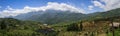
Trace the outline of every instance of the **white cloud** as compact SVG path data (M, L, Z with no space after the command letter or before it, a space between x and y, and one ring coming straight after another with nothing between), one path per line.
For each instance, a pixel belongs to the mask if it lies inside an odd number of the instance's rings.
M94 6L90 6L92 5L88 6L89 11L90 10L93 10Z
M101 1L106 3L104 4L106 4L104 9L106 10L117 9L115 8L120 8L120 0L101 0Z
M100 2L98 1L93 1L95 7L96 6L102 8L105 6Z
M93 1L95 7L96 6L97 6L105 10L106 11L118 8L120 8L120 0L102 0L98 1ZM102 2L106 3L104 4L100 3Z
M7 6L7 9L0 12L0 17L7 17L12 16L16 16L20 14L27 13L33 11L45 11L49 9L55 10L68 11L79 13L84 13L84 10L83 9L79 9L71 5L70 5L63 3L52 2L48 2L46 6L38 7L32 7L26 6L22 9L14 9L9 6Z
M8 5L6 9L9 10L15 10L9 6Z

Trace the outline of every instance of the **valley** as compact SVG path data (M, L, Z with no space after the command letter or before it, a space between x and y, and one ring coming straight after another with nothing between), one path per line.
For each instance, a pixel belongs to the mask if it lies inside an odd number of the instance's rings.
M77 13L69 12L61 12L63 11L59 12L58 11L54 12L50 11L51 12L53 13L46 12L41 14L38 14L41 12L28 13L16 16L17 17L10 17L4 18L0 18L0 36L112 36L114 34L116 36L120 36L120 8L116 9L114 9L109 11L103 12L99 12L88 14ZM21 17L23 18L20 18Z

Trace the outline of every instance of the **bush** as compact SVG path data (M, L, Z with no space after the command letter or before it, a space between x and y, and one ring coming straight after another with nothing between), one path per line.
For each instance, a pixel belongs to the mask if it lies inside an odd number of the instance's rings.
M67 31L82 31L83 25L80 23L81 24L77 23L73 23L67 27Z

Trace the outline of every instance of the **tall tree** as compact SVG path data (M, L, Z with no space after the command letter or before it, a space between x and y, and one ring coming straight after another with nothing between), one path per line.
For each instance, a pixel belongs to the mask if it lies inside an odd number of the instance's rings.
M7 25L5 21L6 20L3 20L0 25L1 29L7 29Z
M80 25L80 31L84 30L83 29L83 25L81 20Z
M112 30L113 36L115 36L114 28L113 19L110 20L112 25Z

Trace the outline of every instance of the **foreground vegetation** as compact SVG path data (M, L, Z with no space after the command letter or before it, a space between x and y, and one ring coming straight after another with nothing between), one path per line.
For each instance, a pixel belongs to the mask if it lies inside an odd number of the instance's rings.
M114 35L112 34L114 30L115 35L116 36L120 36L120 16L118 14L120 13L119 11L120 9L114 9L116 10L112 10L107 12L100 13L94 16L88 17L90 18L83 19L79 21L75 21L65 22L54 24L45 24L40 22L32 21L26 21L28 20L24 21L20 20L11 18L0 18L0 36L110 36ZM118 26L111 26L109 25L115 23L119 23L119 24ZM118 13L113 13L113 12L117 12ZM112 28L114 27L114 29ZM108 13L109 12L111 13ZM105 15L107 16L104 16Z
M31 21L21 21L16 19L8 18L3 18L5 19L1 18L0 21L0 36L40 36L45 35L44 32L49 31L47 32L51 32L52 31L51 36L53 36L52 33L54 34L55 32L54 31L50 30L46 30L52 28L44 25L41 24L43 23ZM44 31L45 29L46 31ZM39 33L40 31L41 33ZM44 33L42 33L42 32L43 32Z
M112 31L111 30L113 29L110 29L111 27L110 25L109 27L110 21L109 19L112 18L115 19L112 21L120 23L120 20L119 22L120 19L118 19L116 19L120 17L109 17L111 18L102 19L93 20L87 21L89 20L84 20L76 22L67 23L63 23L60 25L61 24L49 25L38 22L32 21L21 21L16 19L10 18L1 18L0 21L0 36L98 36L102 34L106 34L103 36L112 36ZM120 28L118 25L117 29L114 29L115 31L115 35L117 36L120 36L120 35L119 35L120 31L119 32Z

